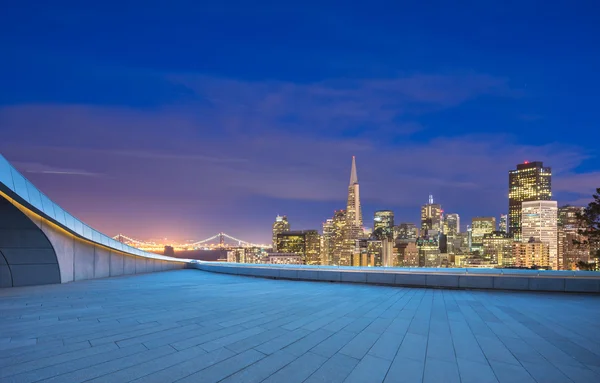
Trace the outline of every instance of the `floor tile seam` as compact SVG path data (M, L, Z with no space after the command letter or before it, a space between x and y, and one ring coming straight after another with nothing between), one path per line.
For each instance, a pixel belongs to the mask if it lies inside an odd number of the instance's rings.
M67 363L89 357L95 355L97 355L108 352L112 352L119 349L117 346L116 350L110 350L101 352L97 354L93 354L84 356L66 361L61 362L53 364L45 365L42 367L36 368L15 374L5 376L5 377L14 376L21 374L30 372L35 371L57 365ZM40 360L52 358L70 353L80 352L83 350L88 350L92 348L92 347L88 348L69 351L61 354L51 355L37 359L29 360L11 365L12 366L16 366L35 362L39 362Z
M540 383L547 383L545 382L538 382L535 378L530 372L514 354L504 343L503 341L496 336L498 339L506 349L515 359L520 367L530 376L533 381ZM475 335L475 339L482 353L488 364L492 369L492 371L499 382L500 380L494 369L493 369L488 356L483 350L480 343L478 338ZM511 363L506 363L508 362L492 359L490 360L498 362L511 365Z
M86 382L95 380L104 376L110 375L145 363L150 362L157 359L166 357L166 356L175 354L179 352L171 347L174 351L174 352L163 355L153 357L149 359L139 363L112 371L83 381L81 382ZM64 374L60 374L52 377L53 378L63 375L69 374L73 372L80 371L92 367L96 368L97 366L115 361L116 359L111 360L107 361L92 366L88 366L78 370L68 372ZM131 354L124 357L134 356L146 352L150 350L146 348L146 350L143 350L137 353ZM158 370L154 372L159 372Z
M600 354L578 343L572 341L573 338L579 338L587 343L587 339L581 335L572 331L570 327L565 327L563 321L558 321L548 317L548 321L553 324L552 328L543 324L538 321L541 325L549 329L564 340L582 348L583 348L596 355L600 358ZM553 330L553 329L556 326L562 327L565 332L570 333L569 336L566 336ZM536 334L545 339L548 339L542 335L535 331Z
M238 373L253 366L255 364L263 360L267 359L270 355L266 355L264 355L266 356L248 366L244 367L243 369L239 370L228 376L222 379L216 383L221 382ZM301 357L299 356L297 357L293 355L294 359L290 361L283 366L278 369L262 379L261 382L266 380L270 377L286 367ZM273 355L276 353L272 353L274 354L270 354ZM255 350L259 352L261 351ZM283 350L278 350L281 351Z
M110 352L114 352L116 350L109 350L101 353L84 356L79 358L66 361L55 364L53 364L34 369L25 371L17 374L6 376L4 378L10 377L14 377L20 375L27 374L52 367L69 363L69 364L75 361L96 356ZM90 367L94 367L102 364L110 362L116 360L114 359L102 362L88 366L80 368L56 375L52 376L52 378L63 375L82 370ZM142 349L141 351L126 355L126 356L130 356L138 354L147 351ZM49 378L44 378L40 380L51 379Z
M171 383L176 383L180 381L207 369L215 366L226 361L235 357L243 353L244 352L237 354L233 354L233 355L227 358L220 360L217 362L213 364L208 365L203 368L183 377L179 378ZM220 380L219 381L219 382L244 369L266 358L269 356L257 350L252 349L255 351L263 355L263 357L257 360L248 366L236 371ZM244 351L245 352L248 350Z

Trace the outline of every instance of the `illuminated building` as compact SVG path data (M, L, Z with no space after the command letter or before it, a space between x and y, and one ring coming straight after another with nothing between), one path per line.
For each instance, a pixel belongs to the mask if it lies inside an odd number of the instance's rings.
M393 259L392 261L393 251L392 241L386 239L382 240L372 239L361 239L357 241L358 245L358 251L353 255L352 262L352 266L373 267L380 267L384 266L388 267L393 265Z
M331 218L323 222L322 231L323 233L321 237L321 265L331 265L331 261L333 257L333 252L335 247L334 242L334 237L335 233L334 226L334 220Z
M556 271L559 265L558 258L558 243L557 214L558 210L556 201L529 201L522 203L521 233L523 242L527 242L533 239L541 242L548 246L549 256L549 266Z
M455 213L451 213L444 216L443 221L443 230L444 236L443 240L444 244L444 250L446 250L442 252L447 252L451 254L454 254L456 250L456 240L460 233L460 219L459 215Z
M277 235L281 233L289 232L290 230L290 225L288 221L286 216L279 216L278 214L272 228L273 240L273 252L277 252L278 251L277 246Z
M308 265L317 265L321 264L320 259L321 249L320 251L321 237L317 230L304 230L305 236L305 263Z
M396 243L397 259L394 266L413 267L419 267L419 252L415 242L413 241L403 241Z
M418 249L419 261L419 267L438 267L441 265L440 258L440 254L439 245L437 241L438 240L419 238L416 243Z
M268 255L264 248L258 247L244 247L244 263L258 264L259 263L265 263L267 259Z
M509 233L513 236L515 240L522 240L521 231L522 203L529 201L544 201L551 200L551 167L543 167L543 162L526 162L517 165L517 169L509 171Z
M394 213L390 210L382 210L374 212L374 228L373 233L378 239L382 240L385 238L393 238L394 228Z
M421 211L421 226L422 236L428 236L432 235L431 231L435 231L439 233L442 229L442 210L440 204L435 204L433 200L433 196L430 194L428 203L422 206Z
M320 247L320 236L316 230L305 230L303 231L290 231L277 234L277 248L280 253L296 254L302 257L303 263L311 265L319 265Z
M496 231L484 235L482 241L482 254L483 258L490 262L491 265L502 267L511 267L515 265L515 262L513 254L513 240L505 231Z
M240 263L248 263L250 262L246 262L245 252L244 248L239 247L237 248L232 248L227 251L227 262Z
M331 265L340 266L338 265L347 266L351 266L351 257L344 250L345 243L344 238L346 231L345 229L347 224L346 215L346 210L336 210L333 215L332 222L333 226L332 230L333 242L333 248L330 249L329 258Z
M395 239L399 239L406 240L410 239L415 240L419 237L419 230L415 224L411 223L401 223L394 227L395 235Z
M348 189L348 197L347 202L346 217L348 224L357 227L362 228L363 222L362 217L362 213L360 201L360 196L359 185L358 181L355 157L353 155L352 161L350 181Z
M501 214L500 216L499 227L499 231L502 231L508 233L507 228L508 230L507 223L507 215L505 214Z
M572 270L576 269L576 265L578 261L589 262L589 258L590 252L589 245L585 244L575 244L574 241L583 242L586 238L578 233L582 226L577 217L577 213L583 213L585 207L568 206L558 207L558 255L559 265L561 269Z
M472 231L471 244L471 251L481 251L483 244L483 238L485 234L490 234L496 230L496 222L495 217L472 217L472 223L471 227Z
M530 241L524 242L513 242L513 253L515 261L515 266L527 268L550 268L550 254L549 247L547 244L535 239L531 239Z
M346 214L346 225L344 229L344 242L342 252L339 259L340 265L351 265L352 257L357 249L357 242L363 235L363 226L362 211L360 201L360 193L355 158L353 155L352 162L350 180L348 191Z
M444 218L444 223L443 232L450 238L454 238L460 231L460 219L459 215L455 213L447 214Z

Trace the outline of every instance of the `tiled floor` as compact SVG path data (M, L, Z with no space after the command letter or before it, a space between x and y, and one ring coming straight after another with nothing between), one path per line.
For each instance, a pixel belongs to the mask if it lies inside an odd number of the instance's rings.
M0 290L0 378L1 382L176 382L368 382L539 382L600 382L600 296L563 294L421 289L362 285L270 280L208 273L196 270L177 271L47 286Z

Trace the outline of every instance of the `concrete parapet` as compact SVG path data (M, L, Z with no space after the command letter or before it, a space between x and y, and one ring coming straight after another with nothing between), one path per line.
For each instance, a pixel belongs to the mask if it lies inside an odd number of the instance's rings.
M482 289L559 292L585 292L600 293L600 273L596 273L580 275L576 272L555 272L544 274L544 272L517 270L490 270L487 274L485 270L449 269L437 269L361 268L345 268L313 266L269 265L262 264L258 265L224 263L198 262L190 262L187 267L213 272L268 278L336 282L418 287L461 289Z

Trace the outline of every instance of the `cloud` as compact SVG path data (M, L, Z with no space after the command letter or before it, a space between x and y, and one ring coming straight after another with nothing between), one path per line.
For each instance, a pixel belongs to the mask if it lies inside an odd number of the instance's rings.
M60 175L82 176L89 177L99 177L104 175L100 173L96 173L78 169L56 167L43 164L42 163L17 161L18 162L13 162L13 165L22 172L27 173L47 174Z
M210 114L220 123L230 129L242 130L260 125L263 129L276 126L283 127L287 130L301 130L307 127L321 129L321 134L336 133L350 130L372 132L381 130L398 135L409 135L424 128L413 118L422 114L456 106L469 100L483 96L516 97L519 92L510 88L507 79L483 74L436 75L417 75L385 79L335 79L305 84L277 81L244 81L195 75L179 75L168 76L172 81L188 88L209 105L203 111Z

